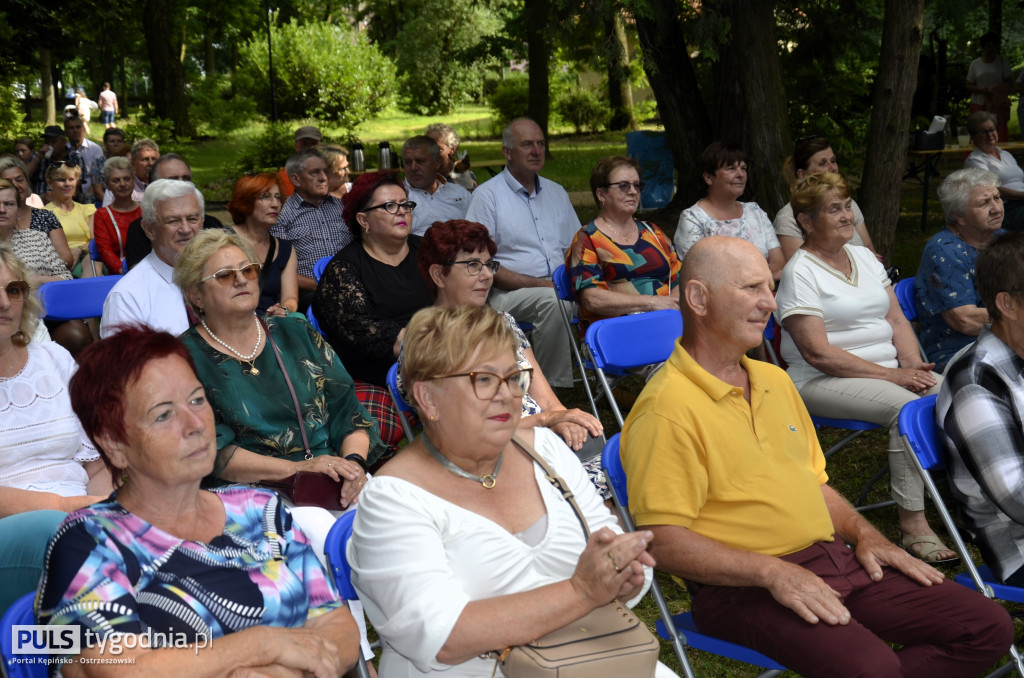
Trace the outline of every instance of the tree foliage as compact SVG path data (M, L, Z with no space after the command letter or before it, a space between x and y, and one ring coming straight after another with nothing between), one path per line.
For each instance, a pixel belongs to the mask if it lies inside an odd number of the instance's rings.
M278 104L282 116L296 118L310 117L335 122L347 129L352 129L362 121L383 111L394 101L395 66L376 46L369 43L364 35L346 27L319 22L300 24L294 19L287 23L273 28L275 82ZM237 87L244 93L261 103L267 100L269 89L267 46L265 36L258 36L241 45Z
M366 19L371 40L395 60L400 78L399 97L401 107L408 112L425 115L441 115L449 113L459 104L473 99L481 93L487 65L496 65L492 41L502 42L501 35L510 17L512 0L372 0L359 4L359 16Z

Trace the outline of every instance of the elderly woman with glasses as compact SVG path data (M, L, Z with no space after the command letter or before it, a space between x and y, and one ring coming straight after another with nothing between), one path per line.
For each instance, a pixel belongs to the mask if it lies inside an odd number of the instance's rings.
M600 209L598 216L575 235L566 257L566 265L580 309L580 319L586 324L603 318L654 310L679 308L679 292L676 282L680 268L675 249L664 233L656 225L634 219L634 215L639 206L643 185L640 181L639 164L633 159L623 156L609 156L599 161L592 172L590 182L593 196Z
M38 195L31 193L29 178L30 174L25 164L15 156L2 156L0 160L0 179L5 179L16 187L18 199L18 210L15 228L19 230L35 230L46 234L57 253L69 268L73 266L73 258L61 223L52 211L44 209ZM30 201L34 197L36 202Z
M371 480L361 498L348 553L356 587L384 647L379 669L382 676L450 676L454 678L484 678L494 675L496 664L489 652L523 644L569 624L614 599L627 600L640 594L653 562L645 550L653 535L648 531L624 534L588 479L576 457L555 433L545 428L520 429L521 397L529 390L531 370L521 368L515 355L515 338L504 317L487 306L461 305L425 308L410 320L404 346L403 376L425 430ZM578 516L527 450L531 450L563 480L578 501L582 517ZM585 520L592 534L588 541L579 521Z
M368 173L359 177L343 199L344 217L355 240L331 259L318 284L312 306L324 336L348 368L356 384L357 394L380 428L382 440L394 448L402 438L403 432L394 404L386 388L386 374L397 358L405 325L417 310L431 305L433 301L417 265L417 253L422 238L411 234L413 203L409 201L403 184L393 173Z
M232 217L235 232L245 237L251 244L262 266L260 278L260 299L256 309L258 314L279 316L298 311L298 294L297 259L291 241L272 236L270 230L277 222L283 203L282 195L275 174L262 173L242 176L236 181L227 208Z
M979 111L972 114L967 121L967 126L975 147L965 162L965 167L975 167L995 173L998 178L998 189L1003 201L1004 211L1003 228L1013 231L1024 230L1024 172L1010 153L998 147L997 117L988 111Z

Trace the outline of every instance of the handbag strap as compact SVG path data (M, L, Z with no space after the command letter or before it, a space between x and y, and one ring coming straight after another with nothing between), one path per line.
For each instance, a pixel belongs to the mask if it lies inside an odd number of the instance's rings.
M270 331L263 319L257 316L258 321L262 327L282 372L293 402L296 414L299 430L302 438L306 460L314 458L310 448L297 396L281 356L280 352Z
M116 232L119 249L119 259L124 259L124 253L122 239L119 225L109 205L105 208L111 221L112 225Z
M567 484L536 451L531 445L517 435L512 438L514 443L530 456L543 470L546 478L569 504L573 511L583 530L586 541L590 536L590 531L586 521L573 493Z

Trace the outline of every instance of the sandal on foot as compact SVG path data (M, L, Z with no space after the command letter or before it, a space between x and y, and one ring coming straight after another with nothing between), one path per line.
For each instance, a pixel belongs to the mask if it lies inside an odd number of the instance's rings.
M938 558L937 554L943 551L953 551L940 541L936 535L907 535L899 531L899 546L912 555L931 565L951 565L959 562L959 555L942 559ZM921 549L914 549L916 545L921 545Z

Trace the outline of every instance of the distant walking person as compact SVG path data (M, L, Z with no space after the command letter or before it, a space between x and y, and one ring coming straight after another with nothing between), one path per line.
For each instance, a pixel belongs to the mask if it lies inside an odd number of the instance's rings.
M119 113L119 108L116 94L112 90L109 82L104 82L102 91L99 95L100 121L108 129L115 127L115 118Z

